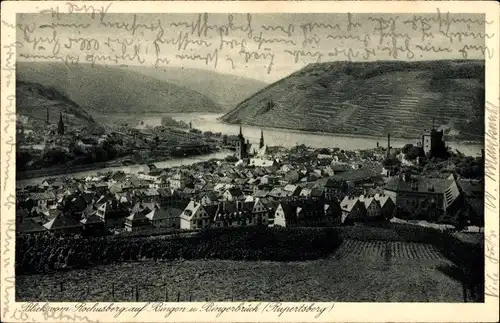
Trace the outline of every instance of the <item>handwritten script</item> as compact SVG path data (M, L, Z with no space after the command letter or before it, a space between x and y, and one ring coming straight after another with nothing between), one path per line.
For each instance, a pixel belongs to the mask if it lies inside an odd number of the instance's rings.
M251 73L272 79L282 77L310 63L329 61L412 60L454 58L478 58L491 57L496 53L484 43L495 35L485 33L485 26L491 22L485 21L482 15L461 15L445 13L438 10L433 14L289 14L124 14L110 13L111 4L104 6L79 6L73 3L66 3L37 14L23 14L15 25L3 22L4 27L15 28L18 34L18 55L21 60L36 61L58 61L70 65L82 63L120 65L147 65L161 70L169 66L184 66L215 69L227 72Z
M485 138L486 147L485 156L485 176L487 183L485 193L485 208L490 211L493 216L492 221L498 222L498 190L499 186L498 171L499 137L499 107L492 103L487 101L485 106L487 118L486 117ZM492 265L490 270L486 273L485 284L485 295L498 298L499 296L499 277L498 266L499 262L498 249L499 240L497 230L494 228L485 232L485 255L486 261Z
M12 313L12 318L18 318L26 321L29 317L27 313L34 312L43 313L45 320L52 318L55 319L69 321L80 321L95 322L90 320L85 316L79 316L79 313L113 313L114 318L118 318L124 313L134 313L135 318L141 313L153 312L158 313L164 313L165 319L175 313L181 314L198 312L203 313L215 314L216 318L236 313L264 313L268 315L274 315L278 317L289 315L295 313L310 313L314 318L318 318L326 312L330 312L334 308L334 304L324 304L310 303L287 305L278 302L262 303L248 303L242 302L229 305L225 305L217 304L212 302L204 303L200 306L195 305L189 306L162 302L156 303L147 302L136 306L124 306L117 303L77 303L76 305L60 306L51 305L50 303L40 303L30 302L22 305L21 309L17 310Z

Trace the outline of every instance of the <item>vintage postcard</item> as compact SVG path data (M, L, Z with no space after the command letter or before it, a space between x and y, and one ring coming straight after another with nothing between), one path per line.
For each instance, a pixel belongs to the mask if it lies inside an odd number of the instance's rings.
M398 322L497 322L499 310L499 6L497 2L269 1L226 2L126 1L19 1L2 3L1 18L2 85L1 128L1 322Z

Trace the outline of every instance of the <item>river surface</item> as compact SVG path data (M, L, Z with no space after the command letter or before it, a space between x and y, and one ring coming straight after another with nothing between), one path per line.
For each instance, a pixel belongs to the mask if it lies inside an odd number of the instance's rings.
M242 129L243 135L252 143L258 144L263 129L265 144L269 146L276 146L291 147L302 144L314 148L335 147L347 150L369 149L377 147L377 143L382 146L387 146L387 138L365 137L359 137L344 135L336 135L324 133L312 133L282 129L270 128L262 128L244 125ZM161 125L162 116L169 116L178 121L190 122L194 128L205 131L219 132L230 135L237 135L239 131L239 125L233 125L222 123L218 119L222 114L210 114L189 113L185 114L150 114L136 117L135 121L143 127L153 127ZM187 158L169 160L153 163L159 168L168 168L191 164L215 158L222 159L233 152L227 151L220 151L211 154ZM135 165L103 168L75 173L67 175L73 177L87 177L110 171L122 171L131 173L148 172L148 165ZM447 142L447 145L469 156L479 156L484 145L454 142ZM418 140L391 138L391 146L398 149L408 143L416 144ZM19 180L18 183L39 183L51 176L38 178Z
M290 147L303 144L309 147L318 148L331 148L335 147L346 150L352 150L369 149L377 147L377 142L382 146L387 147L387 138L367 137L360 137L345 135L337 135L325 133L313 133L283 129L269 128L261 128L247 125L243 125L242 128L243 135L253 143L258 143L261 135L261 129L264 133L265 144L269 146L277 146ZM216 119L222 114L201 114L191 113L189 114L172 114L170 115L174 120L183 121L187 123L191 122L193 127L200 130L225 133L229 135L237 135L239 132L239 125L232 125L223 123ZM485 146L480 144L470 144L454 142L446 142L452 149L456 149L468 156L477 156L481 154L481 149ZM412 139L391 138L391 146L394 148L400 148L408 143L417 144L419 138ZM147 118L147 122L151 124L156 124L161 121L161 117L156 117L152 116Z

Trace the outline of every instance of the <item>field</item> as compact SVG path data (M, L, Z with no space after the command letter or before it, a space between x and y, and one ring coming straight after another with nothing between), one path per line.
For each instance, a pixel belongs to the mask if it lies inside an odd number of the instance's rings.
M367 301L390 302L463 302L462 285L439 270L450 263L433 246L420 243L391 241L363 241L346 239L335 253L325 259L290 262L216 260L148 261L100 266L86 270L75 270L42 275L22 275L16 277L16 301L136 301L178 301L232 301L251 301L255 300L278 301Z

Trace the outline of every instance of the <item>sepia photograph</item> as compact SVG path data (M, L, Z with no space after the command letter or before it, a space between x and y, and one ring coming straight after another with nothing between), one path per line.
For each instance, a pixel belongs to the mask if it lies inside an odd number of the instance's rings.
M93 311L92 304L145 302L159 308L170 303L203 302L205 312L216 311L216 302L274 302L264 311L287 312L280 304L290 302L440 303L483 303L492 286L485 286L485 248L489 249L491 232L485 229L485 158L493 154L486 145L486 61L498 54L485 44L492 36L485 13L453 13L433 9L429 13L243 12L113 12L113 3L101 2L88 6L62 1L37 12L17 13L14 25L4 24L15 32L13 85L15 96L15 235L15 302L26 302L32 311L41 311L52 302L76 303L82 311ZM330 308L309 309L323 314Z

